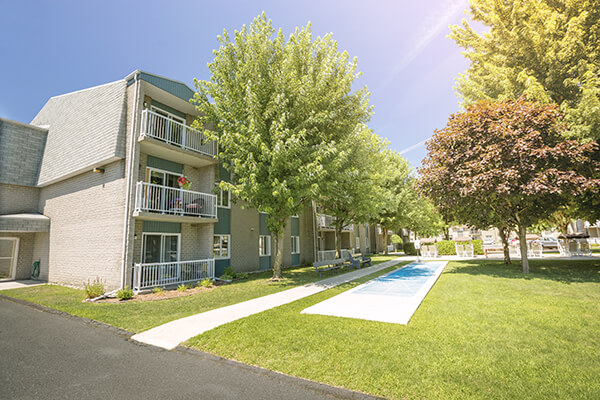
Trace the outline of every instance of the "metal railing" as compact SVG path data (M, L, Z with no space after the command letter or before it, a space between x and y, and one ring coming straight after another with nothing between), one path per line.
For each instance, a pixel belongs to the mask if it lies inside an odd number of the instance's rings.
M155 287L160 287L168 285L174 285L189 282L195 282L203 279L214 278L214 259L172 262L154 263L134 263L133 289L138 291Z
M156 213L185 216L191 216L209 218L217 218L217 195L198 192L177 188L168 187L141 181L136 184L136 196L135 211Z
M320 229L335 229L335 227L336 217L324 214L318 214L317 217L317 227ZM354 225L352 224L348 224L341 229L344 231L353 231L354 229Z
M217 141L209 141L203 133L182 123L175 121L146 108L142 113L142 118L141 135L151 137L179 147L213 157L217 154L218 150Z
M336 250L325 250L321 251L318 251L318 260L316 261L320 261L331 260L336 259ZM346 249L341 249L341 258L345 258L350 254L354 254L354 250L349 251Z

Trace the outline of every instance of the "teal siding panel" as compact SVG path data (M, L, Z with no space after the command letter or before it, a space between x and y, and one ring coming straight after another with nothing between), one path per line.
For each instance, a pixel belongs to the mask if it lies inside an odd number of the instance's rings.
M300 254L292 254L291 257L292 266L299 266L300 264Z
M187 102L194 96L194 91L185 84L151 74L144 72L140 72L140 78L151 84L176 96Z
M231 216L231 210L229 209L219 207L217 210L218 223L217 221L214 225L214 234L230 234L231 232L230 224Z
M262 256L260 257L259 258L259 264L260 262L259 268L261 271L271 269L271 257L269 256Z
M156 168L164 170L178 174L183 174L183 165L178 163L173 162L149 155L147 158L147 166Z
M152 100L152 106L159 108L162 110L172 114L180 117L185 120L186 116L185 113L182 112L171 107L161 103L153 99Z
M270 235L270 233L267 227L267 221L266 223L267 218L267 214L261 213L259 213L259 235Z
M143 221L143 225L142 230L145 233L181 233L181 224L179 223L164 222L154 221Z
M230 266L231 264L230 259L216 259L215 262L215 276L218 277L222 275L224 271L224 269Z
M297 217L291 217L290 219L291 231L291 235L294 236L299 236L299 218Z
M223 181L228 182L230 181L230 173L223 167L222 163L219 163L219 179Z

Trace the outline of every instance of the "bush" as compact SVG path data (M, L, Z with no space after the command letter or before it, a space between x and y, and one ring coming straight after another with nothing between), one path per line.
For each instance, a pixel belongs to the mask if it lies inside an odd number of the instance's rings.
M154 287L152 290L153 293L164 293L164 289L161 287Z
M409 242L403 244L403 250L406 255L416 255L417 253L414 244L415 243Z
M105 294L105 289L104 284L100 279L98 276L94 281L90 283L88 279L88 283L84 285L85 290L85 294L88 299L92 299L101 296Z
M187 290L188 288L188 286L184 284L180 284L177 288L177 291L183 292Z
M210 279L204 279L200 281L199 281L197 285L199 287L207 287L205 288L212 286L212 280Z
M123 300L127 300L132 299L134 294L132 289L127 285L125 287L117 291L116 296L118 299Z
M232 279L237 277L236 273L235 272L233 267L231 266L224 268L223 275L221 276L225 275L230 276Z
M474 250L474 254L477 255L482 255L484 254L483 249L483 241L481 240L473 240L472 242Z
M248 273L243 272L241 273L236 274L236 278L239 279L247 279L248 277Z
M438 255L442 256L451 255L456 255L455 241L449 241L446 240L442 241L438 241L436 244L438 252Z

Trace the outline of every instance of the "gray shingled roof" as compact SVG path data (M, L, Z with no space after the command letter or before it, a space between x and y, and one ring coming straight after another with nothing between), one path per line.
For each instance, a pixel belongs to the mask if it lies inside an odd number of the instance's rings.
M125 157L126 121L126 83L124 79L115 82L51 98L33 120L31 125L48 126L48 137L39 175L38 184L43 186L76 174L92 167L105 164L116 159Z
M47 130L7 119L0 118L0 183L11 184L25 186L35 186L37 181L47 136Z

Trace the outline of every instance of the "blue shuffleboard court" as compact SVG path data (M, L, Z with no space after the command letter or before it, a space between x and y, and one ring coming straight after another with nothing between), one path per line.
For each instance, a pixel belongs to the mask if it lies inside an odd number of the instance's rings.
M410 319L441 273L448 261L434 261L432 262L414 262L394 271L374 279L348 291L305 309L302 313L354 318L402 324L407 324Z

